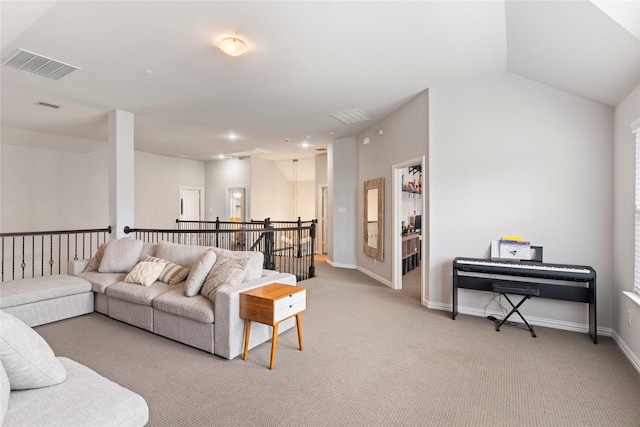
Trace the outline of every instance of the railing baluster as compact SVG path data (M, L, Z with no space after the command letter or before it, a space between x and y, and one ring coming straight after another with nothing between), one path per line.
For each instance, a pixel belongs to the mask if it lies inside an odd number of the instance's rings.
M101 232L105 237L111 232L110 227L105 229L81 230L71 230L40 232L6 233L0 233L2 248L1 252L2 260L2 272L0 276L1 281L16 279L16 269L17 257L20 257L20 278L27 278L30 271L32 277L67 273L67 264L70 260L71 242L71 235L74 234L74 260L78 260L78 234L82 234L83 238L88 234L92 237L92 233L96 233L97 237ZM7 277L5 266L11 260L11 276ZM66 260L63 251L63 239L66 234ZM49 268L45 270L45 258ZM10 248L6 245L10 238ZM40 269L35 269L38 262ZM18 244L22 245L18 248Z

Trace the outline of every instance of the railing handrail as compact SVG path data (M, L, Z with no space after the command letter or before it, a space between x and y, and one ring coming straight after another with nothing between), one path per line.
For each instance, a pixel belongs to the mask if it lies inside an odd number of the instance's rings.
M293 229L311 229L313 225L297 227L277 227L255 228L239 229L241 228L233 229L155 229L133 228L125 225L124 232L126 234L137 232L148 233L180 234L195 234L212 233L217 234L226 233L249 232L262 233L266 231L270 232L275 231L290 231ZM314 219L311 223L315 223ZM243 224L241 223L233 223L236 224Z
M48 231L22 232L4 233L0 233L0 238L9 237L34 236L40 235L61 234L76 234L87 233L106 232L111 233L112 229L110 225L106 228L98 229L86 229L70 230Z

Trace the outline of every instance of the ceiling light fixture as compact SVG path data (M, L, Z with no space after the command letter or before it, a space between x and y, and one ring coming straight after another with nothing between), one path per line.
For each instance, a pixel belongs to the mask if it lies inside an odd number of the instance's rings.
M234 140L238 137L235 134L231 133L229 135L228 133L228 137L230 140Z
M247 51L247 47L245 43L241 40L237 38L233 37L229 37L221 40L217 45L218 49L219 49L226 54L232 56L239 56L245 54Z

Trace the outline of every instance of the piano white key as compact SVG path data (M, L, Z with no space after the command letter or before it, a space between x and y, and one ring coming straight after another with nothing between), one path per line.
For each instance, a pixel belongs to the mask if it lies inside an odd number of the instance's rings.
M562 267L542 264L538 265L514 263L508 263L492 261L478 261L474 260L458 259L457 264L478 265L491 266L509 268L513 268L537 270L542 270L564 272L586 273L587 274L591 272L590 270L584 268Z

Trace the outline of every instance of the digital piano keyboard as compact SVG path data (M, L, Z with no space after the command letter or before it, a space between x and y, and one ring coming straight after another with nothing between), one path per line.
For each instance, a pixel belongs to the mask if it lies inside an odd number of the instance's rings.
M492 291L495 285L515 287L521 286L534 287L539 291L538 297L585 303L589 304L589 334L595 345L597 341L596 298L596 271L591 267L587 266L560 264L552 264L528 261L495 260L458 257L453 260L453 297L452 318L455 319L458 313L457 298L458 288Z

